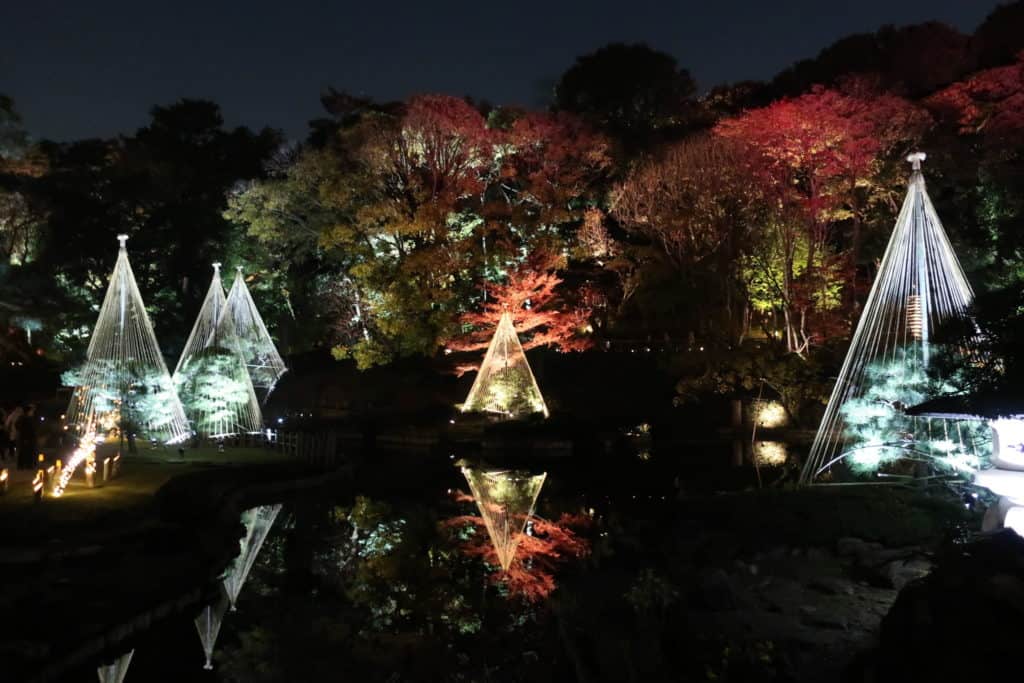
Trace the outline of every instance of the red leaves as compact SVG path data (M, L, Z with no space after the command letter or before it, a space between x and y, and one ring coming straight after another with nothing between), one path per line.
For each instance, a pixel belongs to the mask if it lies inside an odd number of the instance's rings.
M472 328L472 332L449 341L448 348L458 351L473 351L485 348L502 313L507 310L511 313L514 326L525 350L546 345L564 351L579 351L590 347L592 343L585 332L591 310L576 297L574 304L566 303L558 290L562 282L555 269L559 259L549 252L539 249L523 264L509 275L507 283L487 285L488 299L481 310L464 313L460 318L461 324ZM476 369L472 366L463 370Z
M925 101L941 117L952 120L958 127L961 134L981 134L990 142L1019 141L1024 133L1024 51L1014 64L982 71L939 92Z
M496 571L490 574L489 581L494 585L504 585L511 594L530 602L538 602L548 597L556 587L555 575L564 564L572 560L586 557L590 551L590 543L579 534L590 525L590 518L584 515L572 515L564 514L555 522L536 517L532 517L532 535L523 534L512 564L507 572ZM461 529L470 526L475 528L473 535L467 540L460 543L459 548L466 556L480 559L495 567L499 567L498 557L489 538L482 517L465 515L442 521L442 527L451 530ZM472 501L470 497L458 491L455 500Z

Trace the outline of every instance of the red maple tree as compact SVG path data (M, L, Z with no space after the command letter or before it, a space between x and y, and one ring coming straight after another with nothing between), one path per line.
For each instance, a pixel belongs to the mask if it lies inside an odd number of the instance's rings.
M450 340L446 346L450 351L465 352L478 351L487 347L502 313L507 311L511 314L514 326L524 350L545 346L564 351L579 351L592 347L592 341L588 336L591 308L578 297L567 297L559 290L563 282L557 273L558 257L545 250L538 250L531 257L510 273L505 284L486 284L487 299L478 310L466 312L460 316L459 323L467 332ZM476 363L457 367L458 375L477 368Z
M535 516L531 518L531 534L523 534L511 565L507 571L493 571L487 580L493 585L503 585L510 593L529 602L539 602L547 598L556 588L556 574L568 561L585 557L590 554L590 543L581 534L591 525L591 519L585 515L562 514L556 522ZM442 528L452 531L472 526L476 530L468 539L458 543L459 550L467 556L481 559L494 568L500 567L499 559L487 532L483 518L477 515L461 515L442 521ZM460 502L473 502L473 498L462 492L456 492L454 498Z
M1024 52L1020 52L1014 64L981 71L964 80L951 85L927 99L925 104L941 118L952 120L961 134L980 134L989 143L1020 142L1024 136Z

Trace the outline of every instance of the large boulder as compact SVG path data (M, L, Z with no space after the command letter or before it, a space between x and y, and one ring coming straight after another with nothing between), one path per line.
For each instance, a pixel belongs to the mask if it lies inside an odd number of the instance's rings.
M996 679L998 673L1018 670L1021 645L1024 641L1024 539L1011 530L1004 530L957 549L943 556L930 574L905 586L882 623L878 667L878 681L936 680L973 680Z

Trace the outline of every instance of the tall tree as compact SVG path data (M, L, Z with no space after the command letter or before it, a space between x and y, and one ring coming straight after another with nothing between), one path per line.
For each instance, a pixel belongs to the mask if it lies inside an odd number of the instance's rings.
M576 114L631 146L644 146L656 141L676 137L684 131L689 121L696 85L688 70L679 67L674 57L641 44L612 43L580 58L562 75L555 88L554 105L556 109Z

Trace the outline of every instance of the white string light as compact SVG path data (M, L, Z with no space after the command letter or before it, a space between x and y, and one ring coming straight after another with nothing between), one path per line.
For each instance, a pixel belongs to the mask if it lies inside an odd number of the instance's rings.
M216 438L240 433L252 433L262 430L262 416L233 322L227 314L226 300L220 276L220 263L214 263L210 286L174 373L174 384L187 406L195 430L205 436Z
M514 328L510 313L506 311L502 315L462 410L468 412L494 413L514 418L540 412L547 418L548 410Z
M272 390L276 383L287 370L286 366L271 337L257 308L242 274L242 268L238 267L237 272L226 302L227 309L226 316L232 321L253 385L261 389Z
M925 155L917 152L907 157L913 167L907 194L824 415L801 475L801 483L812 483L830 467L850 454L859 444L851 442L843 409L845 404L862 396L869 389L866 374L869 366L878 362L894 363L894 371L910 377L928 368L931 352L932 333L941 322L965 317L973 298L973 293L926 190L921 168ZM902 397L892 396L893 402L900 401Z
M80 435L88 424L105 429L118 425L122 428L137 429L149 437L171 443L184 440L189 432L183 409L173 386L127 256L126 245L127 235L118 235L120 246L116 263L90 342L80 384L75 387L67 412L67 421ZM121 412L127 408L129 420L123 422Z

